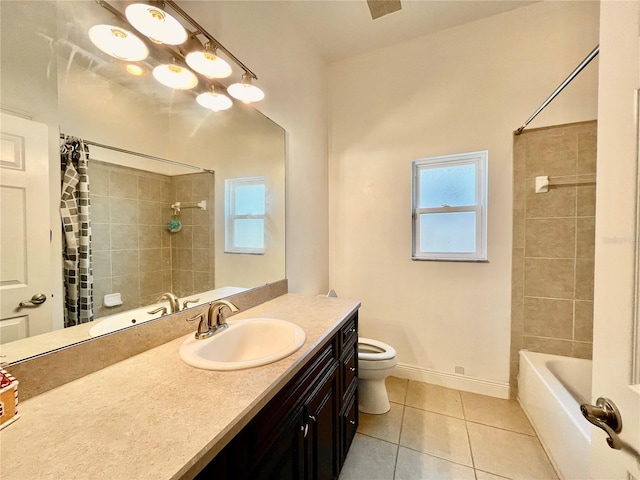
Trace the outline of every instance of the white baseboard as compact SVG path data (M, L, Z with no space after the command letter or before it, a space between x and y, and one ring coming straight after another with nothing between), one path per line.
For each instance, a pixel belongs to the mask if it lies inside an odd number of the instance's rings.
M419 381L459 390L506 399L510 399L510 387L508 382L499 382L480 379L458 374L443 372L427 369L405 364L398 363L394 369L391 375L401 378Z

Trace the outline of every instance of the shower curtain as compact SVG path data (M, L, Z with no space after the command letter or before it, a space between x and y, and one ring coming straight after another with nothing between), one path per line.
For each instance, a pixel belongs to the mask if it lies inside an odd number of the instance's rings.
M88 167L89 150L82 140L72 137L66 137L60 148L62 175L62 191L60 203L60 212L62 221L63 235L64 312L64 328L93 321L93 275L91 263L91 226L89 214L90 207Z

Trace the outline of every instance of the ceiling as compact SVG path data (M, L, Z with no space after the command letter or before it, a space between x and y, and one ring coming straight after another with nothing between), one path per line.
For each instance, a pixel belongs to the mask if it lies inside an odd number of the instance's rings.
M402 0L402 9L373 20L365 0L295 0L287 2L286 15L298 24L300 28L328 63L334 62L394 44L525 6L540 0Z

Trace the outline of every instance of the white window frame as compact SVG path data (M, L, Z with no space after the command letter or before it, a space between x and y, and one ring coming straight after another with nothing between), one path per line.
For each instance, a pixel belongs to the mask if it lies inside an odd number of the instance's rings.
M488 150L420 159L412 161L412 260L467 261L484 262L488 261L487 252L487 220L488 170ZM474 204L454 207L445 205L434 208L418 208L420 195L420 171L427 169L436 169L464 165L476 165L476 196ZM476 212L476 246L474 252L420 252L420 215L427 213L453 213L456 212Z
M235 240L235 221L241 219L262 219L266 233L266 188L265 177L245 177L226 179L225 182L225 253L248 254L254 254L263 255L265 252L265 248L251 248L234 246ZM265 185L265 214L257 214L235 215L235 198L237 186L238 187L252 185Z

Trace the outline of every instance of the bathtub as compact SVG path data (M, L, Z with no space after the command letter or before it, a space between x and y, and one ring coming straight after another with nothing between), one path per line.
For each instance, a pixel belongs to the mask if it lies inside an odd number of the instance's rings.
M164 306L168 308L168 301L162 302L126 311L103 317L95 322L95 325L90 328L88 336L93 337L117 331L134 325L138 325L160 317L161 313L150 314L150 312ZM180 305L186 300L193 300L197 299L199 304L204 304L232 295L246 291L248 288L236 287L222 287L217 289L188 296L179 299Z
M591 403L591 361L587 360L530 352L523 349L520 353L520 362L518 378L518 395L520 404L531 422L541 442L560 477L566 480L582 480L590 478L589 454L591 439L591 424L582 417L579 407L580 403Z

